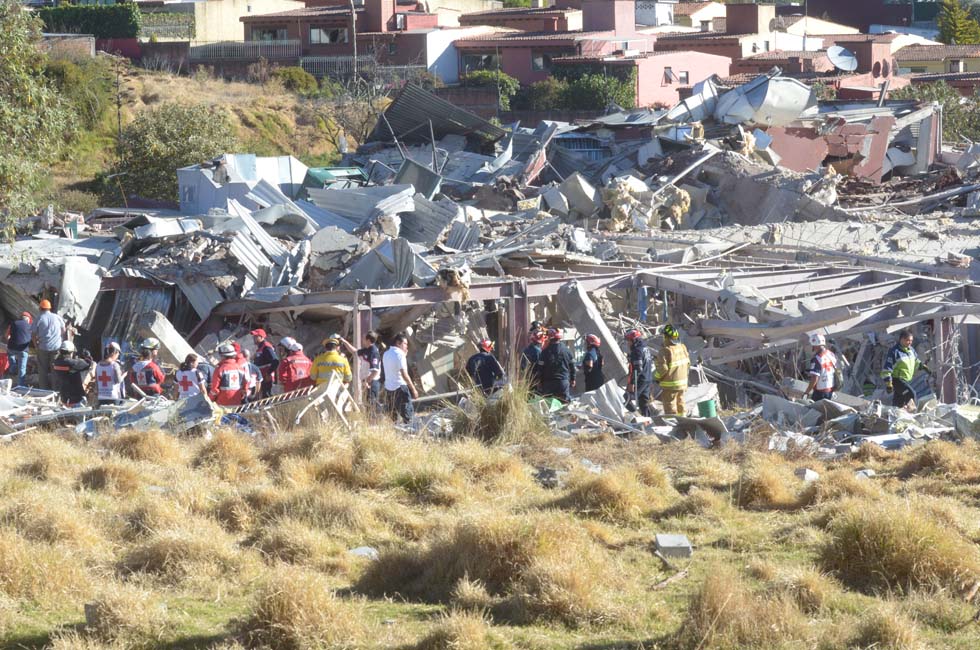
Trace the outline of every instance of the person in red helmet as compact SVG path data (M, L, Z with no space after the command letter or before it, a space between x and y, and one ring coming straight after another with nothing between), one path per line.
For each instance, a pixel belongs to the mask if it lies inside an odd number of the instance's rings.
M541 392L544 396L557 398L565 403L571 402L571 391L575 386L575 364L571 353L562 341L562 333L560 329L553 328L548 331L549 344L542 352L538 362L541 372Z
M268 335L264 329L258 328L250 332L255 346L254 363L259 369L261 376L261 383L260 398L266 398L271 396L279 361L275 348L268 340Z
M466 372L476 386L480 388L486 396L492 393L496 382L503 379L504 373L500 363L492 353L494 346L493 342L487 338L478 342L479 351L468 359L466 366Z
M601 344L601 340L594 334L588 334L585 340L587 348L582 362L582 367L585 378L585 390L590 391L598 389L605 383L605 379L603 371L603 358L600 350Z
M635 406L643 416L652 417L650 406L653 381L653 355L643 340L641 332L637 329L628 329L625 335L629 349L628 356L629 368L626 393L631 397L627 402L628 407L635 399Z
M522 351L521 362L521 371L526 377L529 383L529 387L532 394L539 394L541 379L541 369L538 364L541 356L546 335L540 331L531 331L531 343Z
M247 395L248 385L247 373L238 358L238 354L232 344L223 344L218 349L218 353L222 358L214 372L210 389L211 398L218 404L224 406L237 406L242 405Z

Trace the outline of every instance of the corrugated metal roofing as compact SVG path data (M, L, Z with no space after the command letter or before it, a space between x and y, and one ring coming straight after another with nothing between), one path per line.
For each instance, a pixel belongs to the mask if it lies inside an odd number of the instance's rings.
M214 307L223 302L224 297L214 284L206 280L190 281L182 277L177 279L176 283L201 319L207 319Z
M263 275L268 276L273 264L265 255L251 237L239 231L232 240L229 249L234 256L246 269L248 273L253 279L257 280Z
M430 119L436 139L450 134L465 135L475 134L494 141L503 137L507 134L500 128L470 112L459 108L413 84L407 84L384 113L384 117L378 121L368 141L391 141L392 134L384 120L390 124L397 138L403 141L422 141L429 142L430 138L429 125Z

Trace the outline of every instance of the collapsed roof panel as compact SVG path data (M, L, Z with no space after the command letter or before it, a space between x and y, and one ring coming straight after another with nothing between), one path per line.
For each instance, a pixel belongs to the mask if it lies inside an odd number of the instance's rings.
M507 135L502 129L465 110L461 109L413 84L406 84L386 110L369 137L368 141L391 141L392 137L404 142L428 142L431 138L429 126L437 139L447 135L478 136L489 141L496 141Z

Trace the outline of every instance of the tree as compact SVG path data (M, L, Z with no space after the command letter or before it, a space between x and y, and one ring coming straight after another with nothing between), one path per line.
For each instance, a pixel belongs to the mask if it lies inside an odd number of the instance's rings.
M635 86L636 80L635 71L625 79L621 79L599 73L586 73L574 79L569 79L568 89L564 96L564 103L567 108L578 110L606 110L612 103L624 109L632 109L635 105Z
M922 102L939 102L943 108L943 141L952 143L961 142L963 137L975 141L980 140L980 115L977 98L965 98L955 89L944 82L924 84L911 84L891 93L893 99L910 99Z
M500 108L505 111L510 109L510 99L520 90L520 82L515 78L499 70L476 70L466 74L462 81L464 86L473 87L493 88L499 90Z
M524 110L544 111L562 108L564 104L564 98L568 88L567 82L549 76L547 79L533 83L528 86L522 87L513 100L513 104L516 108Z
M236 140L233 127L226 116L202 104L186 106L174 103L166 103L157 108L145 110L138 114L135 120L124 128L120 138L119 158L110 173L120 174L121 183L127 194L132 193L145 198L176 201L178 197L176 169L206 161L235 148Z
M44 177L44 164L55 159L73 133L73 121L67 106L43 74L44 56L39 53L37 46L41 38L41 25L39 20L21 6L17 0L0 0L0 216L0 226L7 237L12 235L14 222L35 209L32 196Z
M962 5L960 0L943 0L937 21L939 29L939 39L942 43L963 45L970 44L980 44L980 23L972 19L968 10Z
M272 72L272 76L282 82L285 89L295 92L301 95L309 96L317 92L319 88L316 78L300 66L290 66L276 69Z

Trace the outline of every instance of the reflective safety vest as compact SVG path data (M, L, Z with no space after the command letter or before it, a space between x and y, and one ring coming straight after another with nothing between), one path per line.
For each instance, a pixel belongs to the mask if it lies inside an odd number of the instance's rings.
M175 382L177 386L179 399L195 396L201 393L200 386L203 380L203 374L196 368L191 370L177 370L175 374Z
M313 362L311 376L317 385L329 382L330 374L334 372L338 374L344 383L349 383L352 379L352 372L348 361L341 353L336 350L330 350L322 353L315 358Z
M688 383L688 378L690 367L690 360L688 351L685 345L678 342L663 345L655 361L656 372L654 378L660 385L662 389L671 390L686 390Z
M216 368L212 379L211 394L217 404L224 406L234 406L241 405L246 395L246 391L249 381L245 370L236 359L224 359Z
M124 399L125 393L122 367L117 361L102 361L97 364L95 374L95 378L99 400L119 400Z

